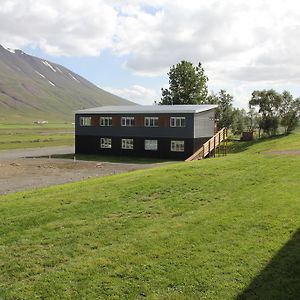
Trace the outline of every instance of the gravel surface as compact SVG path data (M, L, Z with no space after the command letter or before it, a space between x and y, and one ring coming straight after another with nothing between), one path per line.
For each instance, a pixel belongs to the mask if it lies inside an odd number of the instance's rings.
M63 154L74 153L74 147L51 147L45 148L7 150L0 151L0 194L4 194L27 190L70 182L98 176L104 176L127 172L139 169L152 168L160 164L139 164L117 163L82 161L75 161L68 159L34 158L40 156L47 156L57 154Z
M5 150L1 150L0 153L0 160L17 159L17 158L32 157L47 156L57 154L63 154L74 153L75 150L73 146L58 146L56 147L51 147L31 148L19 149Z

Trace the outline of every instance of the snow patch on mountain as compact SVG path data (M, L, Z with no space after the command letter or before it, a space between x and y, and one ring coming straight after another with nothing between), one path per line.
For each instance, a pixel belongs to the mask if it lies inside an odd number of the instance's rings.
M37 71L35 71L36 73L45 79L47 78L42 74Z
M15 54L15 50L10 48L8 48L4 46L2 46L4 49L14 54Z
M52 82L49 80L48 79L49 84L50 84L55 87L56 85Z
M71 77L72 79L80 83L81 82L70 73L68 73Z
M55 68L49 63L46 61L42 61L42 63L46 66L47 66L51 69L52 69L53 72L56 72Z
M60 68L56 67L57 70L61 73L63 73Z

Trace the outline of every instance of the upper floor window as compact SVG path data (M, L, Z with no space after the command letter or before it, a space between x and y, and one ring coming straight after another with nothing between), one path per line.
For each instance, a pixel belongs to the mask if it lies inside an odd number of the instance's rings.
M121 120L121 126L124 126L131 127L135 125L134 118L135 117L122 117Z
M122 139L121 143L122 149L133 149L133 139Z
M110 138L101 138L100 141L100 147L103 148L112 148L112 139Z
M170 127L185 127L186 125L186 118L184 117L171 117L170 120Z
M100 117L100 126L112 126L112 117Z
M174 152L184 152L184 141L180 140L172 140L171 143L171 151Z
M91 117L80 117L80 126L91 126Z
M158 122L159 118L157 117L145 117L144 119L144 123L145 127L158 127Z
M148 150L157 151L158 147L158 141L156 140L145 140L145 150Z

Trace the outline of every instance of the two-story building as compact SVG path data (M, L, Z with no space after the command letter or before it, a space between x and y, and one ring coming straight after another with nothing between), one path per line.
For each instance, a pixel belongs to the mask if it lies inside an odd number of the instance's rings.
M81 110L78 110L75 115L75 154L97 154L130 155L167 158L184 159L191 155L205 143L209 139L214 135L215 123L215 111L216 105L155 105L143 106L138 105L134 106L107 106Z

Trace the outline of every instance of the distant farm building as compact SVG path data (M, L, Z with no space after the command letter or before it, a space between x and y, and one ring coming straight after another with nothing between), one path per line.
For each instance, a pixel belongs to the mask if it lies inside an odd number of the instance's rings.
M216 105L163 105L141 106L107 106L81 110L77 111L75 115L75 150L76 154L95 154L128 155L182 159L189 157L214 135L215 125L215 111Z

